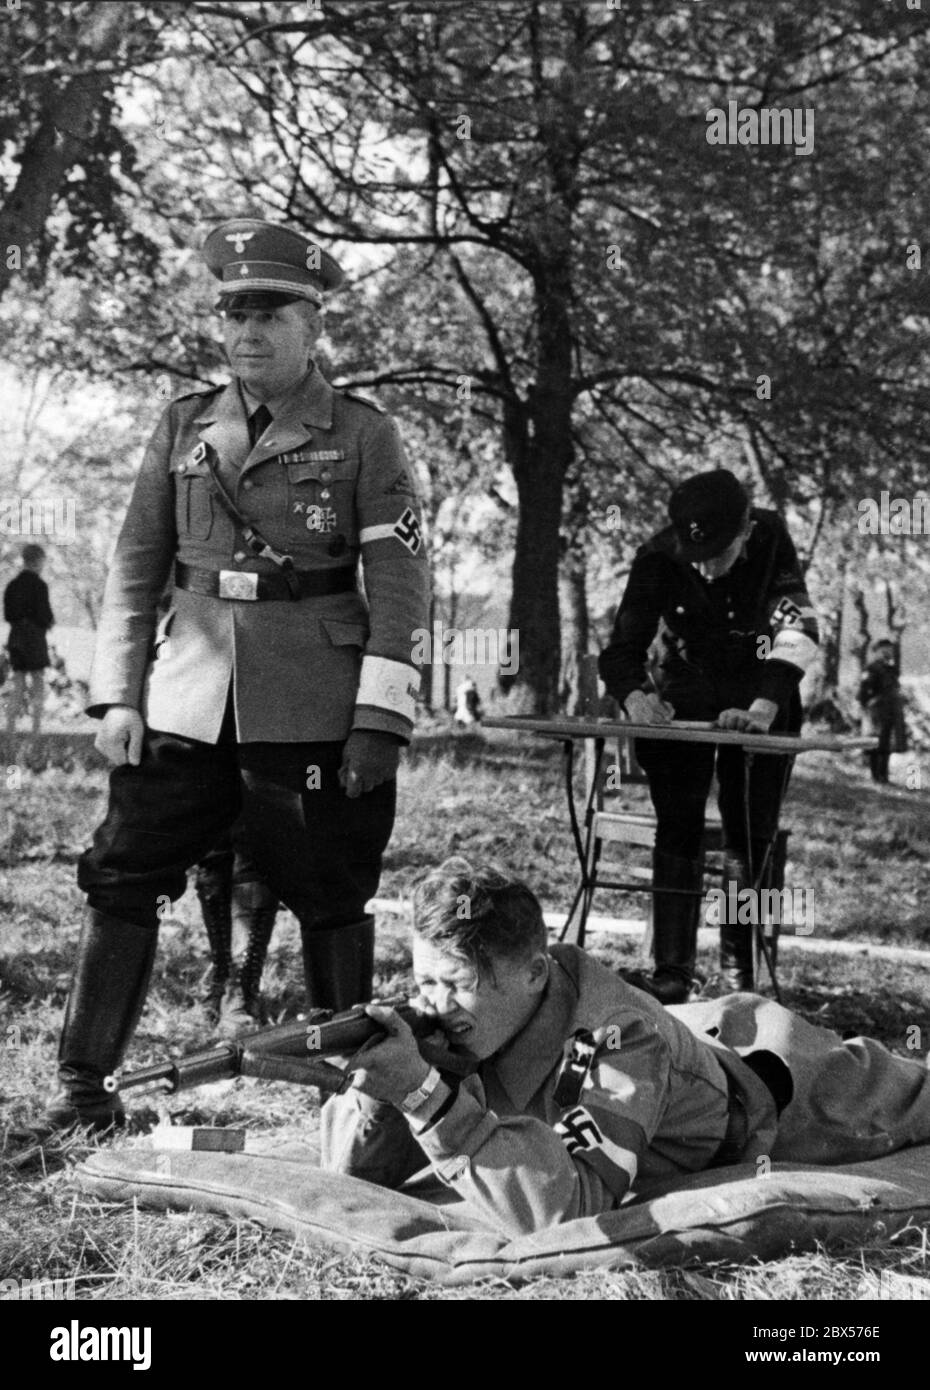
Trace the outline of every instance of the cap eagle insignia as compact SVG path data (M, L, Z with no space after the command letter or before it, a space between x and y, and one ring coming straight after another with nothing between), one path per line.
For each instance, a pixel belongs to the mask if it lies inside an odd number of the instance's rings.
M232 243L235 251L237 255L242 255L245 250L246 243L255 235L254 231L245 232L240 231L225 235L225 241Z

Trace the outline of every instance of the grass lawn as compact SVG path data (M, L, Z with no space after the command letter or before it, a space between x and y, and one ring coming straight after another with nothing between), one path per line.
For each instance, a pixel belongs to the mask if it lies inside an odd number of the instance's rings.
M498 1280L447 1291L362 1260L310 1252L290 1237L253 1225L196 1214L159 1217L75 1195L66 1162L88 1151L76 1142L23 1163L18 1130L37 1120L53 1079L57 1035L82 911L74 865L104 807L105 779L101 769L76 766L67 771L50 767L7 780L0 839L0 1279L74 1279L77 1297L144 1299L808 1299L875 1297L867 1277L882 1272L930 1278L930 1238L916 1231L885 1247L800 1255L751 1267L709 1266L701 1272L619 1272L535 1281L518 1288ZM565 818L558 748L494 734L487 739L436 737L415 745L401 773L398 818L379 893L386 898L403 897L416 874L451 853L500 860L528 879L548 909L568 908L576 866ZM815 892L818 939L831 938L930 950L930 794L898 787L875 789L857 761L816 754L799 761L782 821L792 832L787 882ZM911 1058L930 1051L930 968L864 954L850 957L785 950L779 965L785 1004L842 1034L869 1033ZM126 1065L133 1066L201 1044L211 1036L199 995L206 967L206 939L191 891L165 921L151 992ZM316 1091L238 1079L157 1102L176 1122L233 1125L298 1137L316 1115ZM299 937L292 917L280 914L264 984L274 1018L297 1012L301 1003ZM378 991L389 996L404 992L410 959L402 920L385 914L379 920ZM607 963L634 962L639 952L634 938L597 934L589 944ZM603 893L594 903L599 914L642 916L645 900ZM716 990L713 936L704 932L699 964ZM620 794L625 805L645 803L645 789L633 785ZM135 1102L138 1129L153 1103Z

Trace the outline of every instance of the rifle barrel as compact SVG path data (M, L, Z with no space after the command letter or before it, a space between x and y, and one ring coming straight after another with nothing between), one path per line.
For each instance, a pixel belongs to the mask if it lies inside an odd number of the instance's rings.
M176 1060L153 1065L128 1074L120 1079L120 1090L135 1089L145 1085L161 1084L169 1095L182 1089L234 1077L239 1074L242 1049L238 1043L228 1041Z
M180 1058L151 1065L119 1078L120 1089L129 1090L158 1085L169 1095L183 1089L243 1075L263 1075L268 1079L285 1079L335 1090L339 1070L325 1063L326 1056L354 1054L368 1041L383 1035L384 1030L360 1008L336 1014L323 1010L311 1011L306 1017L243 1034L235 1041L223 1042ZM442 1048L424 1044L423 1055L431 1064L463 1076L473 1070L473 1065ZM436 1022L403 1002L389 1003L420 1039L437 1031ZM263 1069L259 1061L263 1056L272 1064ZM315 1066L320 1079L310 1080ZM294 1064L292 1068L284 1064L289 1060Z

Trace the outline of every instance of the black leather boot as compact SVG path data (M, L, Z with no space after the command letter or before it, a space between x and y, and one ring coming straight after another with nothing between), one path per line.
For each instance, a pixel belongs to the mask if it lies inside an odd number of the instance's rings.
M726 993L746 991L752 992L754 988L754 944L753 937L756 927L750 923L726 920L736 913L739 907L737 896L742 890L753 887L745 854L734 850L725 850L723 855L722 876L722 889L725 899L724 920L720 925L720 967L723 986ZM758 904L751 915L757 916ZM759 869L754 859L754 869Z
M157 932L88 908L81 936L73 981L68 999L59 1050L59 1074L63 1088L45 1111L46 1124L57 1130L79 1125L99 1131L124 1124L124 1111L113 1079L135 1030L146 996L157 944Z
M653 949L655 969L652 979L652 993L663 1003L685 1003L689 996L694 976L697 934L703 884L703 861L685 859L654 850L653 859ZM660 892L659 888L689 890L689 894Z
M341 1011L371 1000L374 968L374 918L370 915L351 925L317 928L301 924L301 934L304 970L308 1008L323 1008Z
M627 982L647 992L664 1004L686 1003L690 995L694 976L697 932L703 884L703 861L685 859L654 850L653 857L653 951L655 968L651 975L635 971L619 971ZM688 892L664 893L662 889L680 889Z
M195 874L195 886L207 935L211 958L211 972L206 986L205 1001L209 1011L214 1018L219 1015L223 998L233 972L232 945L232 881L233 854L229 852L213 854L198 865Z
M267 953L279 906L278 899L263 881L255 880L242 883L234 883L232 891L232 929L243 934L247 943L245 956L233 982L228 985L221 1001L217 1031L220 1036L231 1038L252 1030L263 1022L260 986Z
M720 964L722 980L726 992L754 991L756 987L754 972L755 955L754 938L757 928L753 923L723 922L720 929ZM735 884L732 901L735 909L740 905L734 900L741 890L754 887L745 853L728 849L724 851L722 872L723 888L729 910L731 903L729 888L731 882ZM763 840L751 840L753 876L760 881L760 891L782 886L774 882L775 874L768 843ZM780 923L776 919L769 927L766 933L772 967L776 966ZM762 903L757 899L752 915L759 919Z

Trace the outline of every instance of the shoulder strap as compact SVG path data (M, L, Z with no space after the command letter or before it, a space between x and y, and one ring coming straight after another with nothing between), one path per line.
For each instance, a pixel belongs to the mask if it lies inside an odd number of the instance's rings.
M213 494L220 506L242 532L246 545L255 555L272 561L282 572L291 598L296 600L301 596L292 557L274 548L255 525L244 516L230 496L218 475L212 449L202 442L204 460L210 472Z
M387 414L386 409L377 401L361 393L351 390L342 389L340 393L349 399L364 405L372 409L381 414Z

